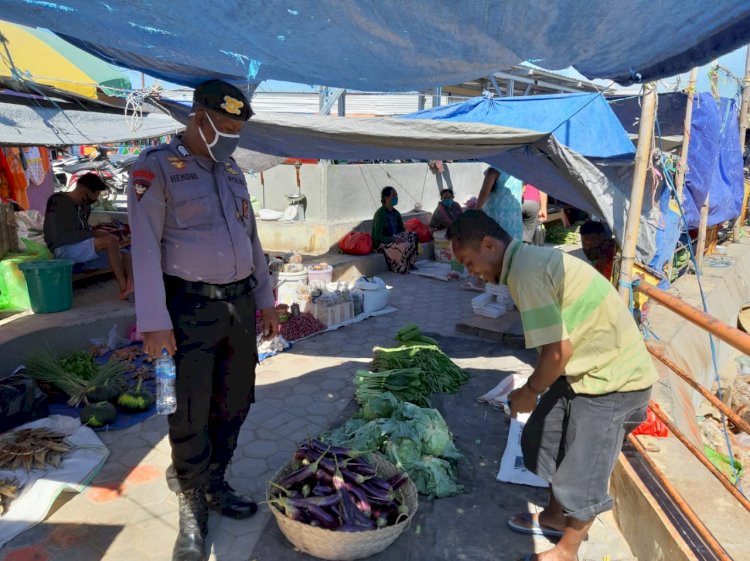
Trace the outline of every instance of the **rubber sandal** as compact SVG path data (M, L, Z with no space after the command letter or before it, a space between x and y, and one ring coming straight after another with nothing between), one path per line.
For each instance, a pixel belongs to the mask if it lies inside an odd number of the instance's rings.
M525 523L525 525L521 525L514 523L512 518L507 521L507 525L511 530L521 534L542 536L547 537L558 538L563 536L563 532L554 529L541 526L538 522L539 521L534 519L530 513L524 513L517 516Z

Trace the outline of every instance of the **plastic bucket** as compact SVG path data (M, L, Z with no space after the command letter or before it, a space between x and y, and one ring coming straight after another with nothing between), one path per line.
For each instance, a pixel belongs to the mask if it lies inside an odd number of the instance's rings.
M308 280L308 273L307 269L302 269L301 271L291 272L279 271L278 278L277 299L278 303L290 305L296 302L297 296L297 290L300 285L306 285Z
M312 268L313 267L308 267L308 280L310 284L319 284L324 286L332 282L332 273L333 269L330 265L325 268L317 270Z
M33 261L20 264L19 268L24 274L28 288L30 304L34 314L54 313L69 310L72 306L72 275L73 261L64 259L56 259L52 260Z

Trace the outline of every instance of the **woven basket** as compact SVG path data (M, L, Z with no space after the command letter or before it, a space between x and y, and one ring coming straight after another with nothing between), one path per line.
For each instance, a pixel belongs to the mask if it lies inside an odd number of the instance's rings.
M365 558L382 551L395 541L408 527L418 507L418 494L414 484L409 478L399 489L409 510L408 518L392 526L360 532L343 532L316 527L290 519L275 507L270 507L282 533L298 550L318 558L335 561L347 561ZM372 453L371 462L379 476L388 479L401 471L381 456ZM277 481L292 471L292 466L289 462L274 475L273 481ZM270 485L266 497L270 499L271 487Z

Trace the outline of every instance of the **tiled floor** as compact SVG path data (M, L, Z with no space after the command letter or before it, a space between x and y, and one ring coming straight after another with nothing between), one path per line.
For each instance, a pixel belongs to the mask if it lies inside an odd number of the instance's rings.
M264 362L258 369L257 400L242 430L229 479L236 488L263 501L267 482L290 457L297 441L321 432L338 419L351 400L353 391L352 376L357 369L366 366L374 346L391 344L397 328L408 321L416 321L424 331L456 336L454 325L470 311L470 299L476 294L459 289L459 285L411 276L384 275L393 286L392 302L399 312L369 320L295 344L292 350ZM154 416L141 424L122 431L99 434L112 452L109 460L90 488L78 495L59 500L45 522L19 536L0 550L0 561L84 561L98 559L109 561L158 561L170 559L177 528L176 498L167 488L163 474L169 462L169 445L166 438L166 419ZM209 539L213 561L251 561L254 545L271 515L264 505L258 514L249 520L235 521L212 514L209 523ZM465 366L488 368L496 367L481 357L464 358Z

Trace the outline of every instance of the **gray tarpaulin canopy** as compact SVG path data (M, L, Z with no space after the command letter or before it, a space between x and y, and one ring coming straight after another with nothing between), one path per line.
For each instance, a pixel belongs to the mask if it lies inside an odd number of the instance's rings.
M185 127L167 115L160 113L147 113L133 125L133 120L122 112L102 112L83 109L61 108L50 104L34 105L0 102L0 145L28 146L83 145L103 143L112 143L157 137L177 132Z
M560 144L551 134L476 123L380 118L338 118L327 116L307 116L284 114L265 114L252 118L243 129L240 148L234 156L242 168L262 171L288 157L340 160L385 159L408 159L479 160L496 166L538 187L552 196L605 220L621 243L624 234L632 176L632 164L598 166L572 150ZM651 210L650 194L644 199L644 216L638 242L639 257L647 262L654 253L654 228L645 218ZM169 103L165 105L177 120L184 121L189 111L185 105ZM277 157L262 162L258 153Z
M608 78L624 83L668 77L691 69L750 42L750 2L734 0L681 0L677 2L646 0L522 0L266 0L257 3L238 0L123 1L59 0L0 0L1 18L17 23L47 28L109 62L145 72L168 81L193 86L208 78L219 78L242 84L272 79L376 91L404 91L458 83L491 74L527 60L553 70L573 66L588 78Z

